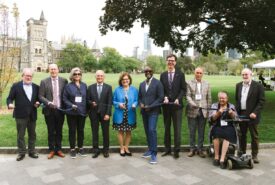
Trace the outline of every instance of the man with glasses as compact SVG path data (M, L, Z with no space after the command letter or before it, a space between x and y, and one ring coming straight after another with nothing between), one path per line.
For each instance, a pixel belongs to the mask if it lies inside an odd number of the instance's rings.
M97 82L93 84L88 87L87 95L87 99L89 106L90 110L89 111L89 116L91 123L92 133L93 153L92 158L96 158L98 157L100 153L99 146L99 139L98 135L99 129L99 125L101 125L102 132L103 138L103 156L106 158L110 157L109 156L109 128L110 120L112 109L112 88L109 84L104 83L105 75L104 71L100 70L97 70L95 75L96 81Z
M151 157L150 163L153 164L157 163L157 132L156 128L157 126L158 114L161 112L160 107L164 97L163 87L160 81L154 78L153 75L153 70L149 67L145 67L144 73L145 73L146 80L141 83L140 82L139 91L139 103L140 105L144 128L146 136L148 147L148 151L145 152L142 157L147 158Z
M188 153L188 157L191 157L195 155L195 152L197 152L199 156L203 158L206 156L203 150L204 134L205 130L206 120L208 116L208 113L207 108L210 108L211 104L211 91L209 83L204 80L202 80L203 74L203 70L201 67L197 67L194 72L194 74L195 78L187 82L187 96L186 94L188 104L187 106L187 110L188 124L189 132L190 152ZM195 144L196 138L195 139L196 134L196 130L198 130L198 143L197 148Z
M22 81L13 84L11 88L10 92L7 98L7 105L9 109L14 109L13 113L13 117L14 117L16 121L17 133L17 139L18 155L16 159L18 161L23 160L27 151L24 139L26 128L28 132L28 151L29 157L37 159L38 155L35 151L36 132L35 132L37 116L37 107L39 107L38 94L39 86L33 83L32 82L33 73L32 69L28 68L23 68ZM15 104L12 102L15 101Z
M258 155L259 145L259 141L258 130L257 128L261 117L260 113L263 108L265 100L264 88L263 85L253 80L252 79L252 72L249 68L242 69L242 77L243 81L237 84L236 87L235 97L236 103L236 108L239 116L250 119L250 122L243 122L240 126L241 134L240 143L240 147L242 154L246 154L246 148L247 142L246 138L247 130L249 129L251 137L251 141L252 157L254 163L259 163Z
M171 155L171 122L173 122L174 134L174 157L175 159L179 158L180 147L181 143L181 128L182 122L183 102L183 98L186 94L186 88L185 75L180 70L176 70L175 65L176 67L176 63L177 57L172 54L167 56L166 61L168 70L160 75L160 80L164 88L163 114L164 120L165 134L164 139L165 149L165 153L161 155L164 156Z
M48 132L48 142L49 150L48 159L52 159L56 155L63 158L65 156L61 150L62 148L62 132L64 120L64 112L60 111L63 107L62 96L65 85L69 82L66 79L59 76L59 70L57 64L50 64L48 68L51 76L41 81L40 85L39 94L39 99L44 105L42 112L44 115L47 126Z

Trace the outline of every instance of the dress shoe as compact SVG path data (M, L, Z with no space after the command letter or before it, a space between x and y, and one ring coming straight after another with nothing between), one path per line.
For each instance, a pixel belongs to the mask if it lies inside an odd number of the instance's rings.
M179 158L179 152L174 152L174 158L177 159Z
M38 158L38 154L36 153L29 153L29 157L36 159Z
M59 149L56 153L56 155L62 158L66 157L65 156L65 154L60 150Z
M126 151L125 151L125 155L128 156L132 156L132 154L129 150L128 152Z
M206 155L203 151L199 151L198 154L201 158L205 158L206 156Z
M55 152L54 151L50 151L50 152L47 157L48 159L52 159L54 156Z
M25 154L18 154L17 158L15 159L18 161L20 161L24 159L25 158Z
M108 152L104 152L103 155L106 159L107 158L109 157L109 153Z
M187 156L189 157L193 157L195 155L195 151L193 150L191 150L188 154Z
M121 150L120 151L120 156L125 157L125 151Z
M166 152L161 155L162 157L166 156L171 155L171 151L168 151Z
M220 167L221 169L225 169L226 168L226 164L224 162L220 162Z
M93 154L92 157L93 158L97 158L100 154L100 152L97 152Z
M258 164L259 162L259 158L258 160L257 156L253 156L252 158L253 162Z
M214 167L215 166L219 166L220 164L219 160L218 159L214 159L213 162Z

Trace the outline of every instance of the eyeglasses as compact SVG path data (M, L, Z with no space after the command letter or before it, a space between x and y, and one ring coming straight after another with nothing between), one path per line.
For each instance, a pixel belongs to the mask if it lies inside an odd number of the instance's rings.
M128 79L122 79L122 81L128 81L130 79L126 78Z
M83 74L79 73L74 73L73 76L81 76Z
M167 62L175 62L175 60L167 60Z

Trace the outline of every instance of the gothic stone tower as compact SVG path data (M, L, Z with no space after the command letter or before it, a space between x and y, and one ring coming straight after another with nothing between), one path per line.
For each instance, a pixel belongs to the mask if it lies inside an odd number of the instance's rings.
M44 71L47 69L48 65L48 52L47 29L47 21L44 17L44 14L42 10L41 15L39 21L32 18L30 18L27 22L27 47L25 51L26 53L26 61L22 61L23 66L21 67L29 67L36 71Z

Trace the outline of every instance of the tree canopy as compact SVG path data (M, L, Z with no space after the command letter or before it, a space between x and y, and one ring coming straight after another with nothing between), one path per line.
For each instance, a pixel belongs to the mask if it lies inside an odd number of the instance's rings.
M153 39L155 44L163 47L166 41L175 50L185 51L187 47L194 46L195 49L205 55L209 52L220 54L230 48L235 48L240 52L245 54L248 49L262 51L264 56L275 55L275 4L274 0L228 0L226 1L210 0L128 0L107 0L104 9L104 15L100 17L100 23L99 28L101 33L104 35L110 30L130 32L135 22L140 22L142 27L149 25L149 36Z

